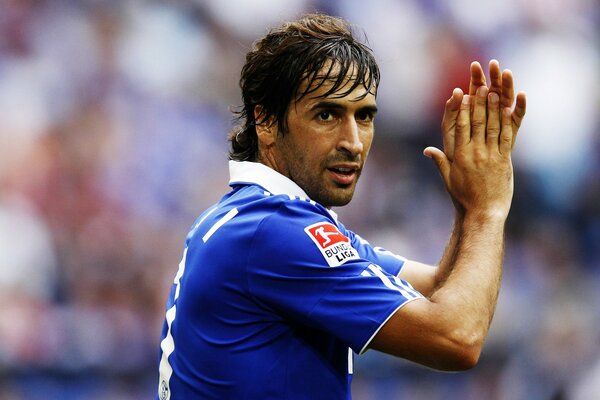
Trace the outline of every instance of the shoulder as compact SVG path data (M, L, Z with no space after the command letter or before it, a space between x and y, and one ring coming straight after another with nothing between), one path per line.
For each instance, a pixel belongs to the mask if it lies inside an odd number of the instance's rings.
M253 248L256 254L263 256L268 254L271 259L278 259L295 260L301 263L306 267L310 265L322 267L326 266L333 267L342 265L351 260L356 260L360 258L358 252L352 245L353 239L352 233L346 230L343 225L337 222L334 215L327 209L315 202L301 197L287 196L274 196L271 200L275 206L271 213L263 218L255 231Z
M264 208L269 210L263 217L261 221L261 231L274 232L282 231L289 235L290 234L304 232L306 228L319 223L328 223L332 225L336 224L334 217L326 208L315 202L309 199L297 196L287 195L270 195L263 199L259 208Z
M243 187L235 196L233 196L229 199L232 206L237 208L240 214L254 215L261 220L277 221L283 219L289 224L294 223L302 224L305 221L324 221L322 220L334 221L334 216L329 210L312 200L304 197L284 194L273 194L265 190L258 186Z
M276 236L280 234L291 234L300 228L319 222L326 222L336 223L333 215L325 208L319 204L309 199L291 195L275 195L256 185L249 185L236 188L222 199L219 203L209 209L198 218L188 235L188 240L193 240L199 237L206 243L207 234L211 238L216 229L229 232L229 240L237 238L239 239L248 240L260 231L270 237Z

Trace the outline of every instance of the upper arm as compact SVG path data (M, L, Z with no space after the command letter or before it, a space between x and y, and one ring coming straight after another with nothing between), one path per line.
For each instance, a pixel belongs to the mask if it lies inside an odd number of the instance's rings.
M406 260L398 276L400 278L408 282L417 290L425 296L430 297L437 285L436 275L437 267L411 260Z
M442 370L462 370L471 368L477 363L481 349L481 342L479 338L469 332L460 329L460 324L456 321L437 304L426 298L420 298L405 304L393 314L381 328L370 343L369 348L377 350L413 361L426 366Z
M407 359L429 367L445 370L462 370L473 367L477 362L481 350L482 340L477 335L462 328L460 315L448 311L446 307L430 298L438 285L436 277L437 267L407 259L398 277L409 283L427 298L421 298L405 304L390 317L370 343L370 348Z

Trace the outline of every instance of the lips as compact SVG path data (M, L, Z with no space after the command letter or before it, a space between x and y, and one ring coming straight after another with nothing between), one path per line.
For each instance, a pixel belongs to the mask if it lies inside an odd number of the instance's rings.
M355 180L357 176L358 167L353 165L335 165L337 166L328 167L327 169L330 173L332 177L335 182L341 185L348 185L352 184Z

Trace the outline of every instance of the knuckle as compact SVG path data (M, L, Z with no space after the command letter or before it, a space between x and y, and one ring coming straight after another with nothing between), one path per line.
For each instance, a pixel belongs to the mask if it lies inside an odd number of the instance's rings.
M507 134L502 134L500 138L501 142L508 144L511 144L512 142L512 136Z
M500 130L499 127L495 126L490 126L488 125L487 131L487 135L490 136L497 136L500 134Z
M469 128L469 122L465 120L461 120L457 121L457 128L461 130L464 130Z
M479 147L475 147L474 151L473 152L473 156L474 160L479 162L483 161L487 159L487 153L484 148Z
M472 127L478 129L483 128L486 126L486 122L484 120L477 118L472 121Z

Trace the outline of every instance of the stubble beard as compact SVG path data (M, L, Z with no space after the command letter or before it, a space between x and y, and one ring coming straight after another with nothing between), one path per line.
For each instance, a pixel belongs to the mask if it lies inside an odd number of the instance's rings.
M353 197L361 172L361 170L358 170L356 179L354 183L350 185L341 185L334 183L325 183L323 179L312 179L304 174L302 178L294 181L306 192L310 199L318 203L327 208L344 206L350 203Z

